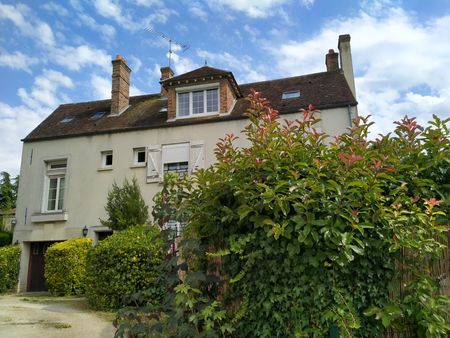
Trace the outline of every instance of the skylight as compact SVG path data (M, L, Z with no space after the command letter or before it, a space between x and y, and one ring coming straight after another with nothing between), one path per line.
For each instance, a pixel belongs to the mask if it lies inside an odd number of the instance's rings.
M294 91L287 91L282 93L282 98L283 100L288 99L292 99L300 97L300 91L298 90Z
M101 112L95 112L91 117L92 120L96 120L99 119L105 115L105 112L103 111Z
M63 123L71 123L69 122L73 121L74 117L72 116L67 116L63 118L64 119L59 122Z

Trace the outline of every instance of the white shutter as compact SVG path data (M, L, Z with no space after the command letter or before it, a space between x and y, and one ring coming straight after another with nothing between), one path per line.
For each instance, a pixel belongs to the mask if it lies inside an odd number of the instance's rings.
M160 146L152 146L148 148L147 169L147 183L156 182L157 182L161 181L162 177L162 172L161 174L162 169L161 160L161 150Z
M204 168L205 164L205 160L204 145L203 141L194 141L190 143L190 154L189 169L189 173L191 173L196 170L199 169Z

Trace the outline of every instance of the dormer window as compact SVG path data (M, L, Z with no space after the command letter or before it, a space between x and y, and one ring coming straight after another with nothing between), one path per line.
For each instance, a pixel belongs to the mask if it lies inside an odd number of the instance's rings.
M219 113L219 89L218 84L211 84L206 86L202 85L189 87L177 88L177 117L190 117L213 114Z

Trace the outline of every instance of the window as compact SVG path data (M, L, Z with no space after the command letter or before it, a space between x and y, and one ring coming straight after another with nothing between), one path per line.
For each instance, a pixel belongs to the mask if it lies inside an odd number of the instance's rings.
M164 166L163 170L164 174L171 172L176 173L177 173L180 175L187 174L188 172L188 162L176 162L172 163L165 163Z
M67 160L59 160L57 161L47 162L46 179L46 185L44 203L44 211L48 212L57 211L62 211L64 207L65 175L66 177Z
M297 89L296 91L287 91L282 93L282 98L283 100L292 99L300 97L300 93Z
M146 161L146 149L142 147L143 148L134 148L133 151L133 164L136 166L140 166L145 165Z
M177 92L177 116L181 117L198 116L196 115L219 113L219 91L218 86L214 88L185 92Z
M162 145L162 165L163 173L173 172L181 175L188 172L189 156L190 148L189 143L180 143L176 144Z
M64 123L69 123L73 121L74 119L74 117L72 116L67 116L65 117L59 122Z
M102 167L105 168L112 168L113 160L113 152L111 151L102 151L101 154Z
M156 145L148 147L147 170L147 183L161 182L165 173L172 172L180 174L189 174L195 170L204 167L205 158L204 153L204 146L203 141L193 141L189 142L161 145Z

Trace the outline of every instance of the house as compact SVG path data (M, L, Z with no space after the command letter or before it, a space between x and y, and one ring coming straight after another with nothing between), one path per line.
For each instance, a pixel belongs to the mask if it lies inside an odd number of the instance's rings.
M4 231L11 232L11 234L14 230L15 222L15 216L16 208L8 210L2 211L0 211L0 231Z
M45 249L54 242L86 235L98 241L111 231L100 224L99 218L106 218L104 207L108 192L113 182L123 183L124 178L137 177L145 201L151 206L153 196L158 192L165 172L189 172L212 164L215 160L213 151L218 139L227 133L239 134L247 123L245 112L250 105L246 97L252 88L262 92L286 119L298 118L298 110L312 103L321 113L320 129L331 135L345 133L357 113L349 35L340 35L338 44L339 54L330 49L325 58L326 71L318 73L247 84L238 84L231 72L206 66L175 76L169 67L161 68L161 93L129 97L131 69L120 55L112 63L112 99L61 105L28 135L24 138L14 238L22 246L19 291L36 291L46 289L43 274ZM237 141L244 145L246 141L241 138Z

